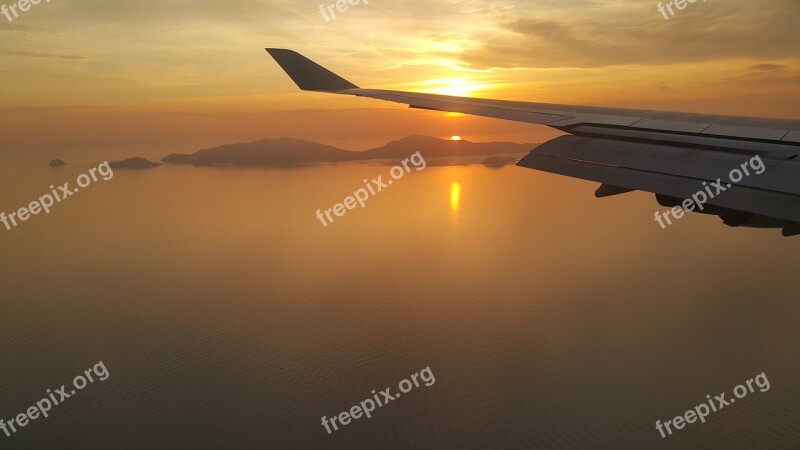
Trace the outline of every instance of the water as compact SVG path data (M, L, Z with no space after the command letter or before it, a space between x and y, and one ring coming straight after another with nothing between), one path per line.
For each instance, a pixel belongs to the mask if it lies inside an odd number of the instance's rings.
M595 184L520 168L432 167L410 174L325 229L314 217L315 210L331 207L371 178L388 173L386 166L359 164L308 167L292 170L171 167L135 172L117 170L113 179L93 185L9 232L0 227L0 362L0 417L7 421L100 360L111 376L92 384L9 438L0 433L0 448L716 448L800 448L800 304L797 293L800 240L782 238L777 230L726 229L716 218L690 215L664 231L655 223L653 195L637 193L599 200L592 196ZM15 155L0 166L0 209L9 213L89 168L89 163L52 170L41 157ZM663 440L655 429L655 420L667 421L706 400L764 372L772 388L754 393ZM416 389L329 435L319 421L349 409L365 399L429 366L437 382Z

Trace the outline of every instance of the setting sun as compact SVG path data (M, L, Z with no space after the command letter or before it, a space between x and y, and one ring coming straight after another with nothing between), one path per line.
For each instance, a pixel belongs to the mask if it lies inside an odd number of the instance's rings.
M429 86L422 89L421 92L424 92L437 94L455 96L468 96L476 91L488 89L493 85L482 83L477 83L461 78L448 78L446 79L436 79L427 81L421 84Z
M463 139L461 137L457 135L454 135L450 137L451 142L452 141L459 141Z

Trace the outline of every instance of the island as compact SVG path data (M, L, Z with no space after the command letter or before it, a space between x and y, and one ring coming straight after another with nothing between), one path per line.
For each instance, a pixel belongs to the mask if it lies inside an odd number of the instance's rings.
M510 157L497 156L493 156L486 159L481 163L488 168L498 168L517 163L518 158Z
M109 164L111 168L116 169L144 169L151 168L163 165L163 164L150 161L144 158L138 157L133 157L120 161L112 162Z
M522 155L526 154L537 145L505 142L476 143L465 140L448 140L425 136L412 135L366 151L351 151L319 143L291 138L265 139L252 142L223 145L198 151L192 154L171 154L165 157L161 161L168 164L185 164L197 166L279 167L294 167L313 164L352 162L375 160L385 160L394 164L419 151L423 157L433 165L450 165L457 164L461 161L492 156L483 163L495 167L499 167L516 162ZM478 159L473 163L482 161Z

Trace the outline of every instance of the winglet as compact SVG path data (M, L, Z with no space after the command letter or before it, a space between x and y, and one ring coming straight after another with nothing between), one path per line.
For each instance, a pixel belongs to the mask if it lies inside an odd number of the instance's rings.
M349 89L358 89L358 87L348 81L300 54L294 51L286 49L265 48L268 52L297 85L300 89L310 91L333 92L337 92Z

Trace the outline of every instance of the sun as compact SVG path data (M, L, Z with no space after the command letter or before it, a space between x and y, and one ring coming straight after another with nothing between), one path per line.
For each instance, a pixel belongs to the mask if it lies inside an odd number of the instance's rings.
M462 78L445 78L443 79L435 79L422 82L422 87L421 92L431 93L435 94L464 97L468 96L476 91L490 89L493 84L476 82L475 81Z
M460 141L462 140L461 136L455 135L454 135L450 137L451 142L452 141Z

